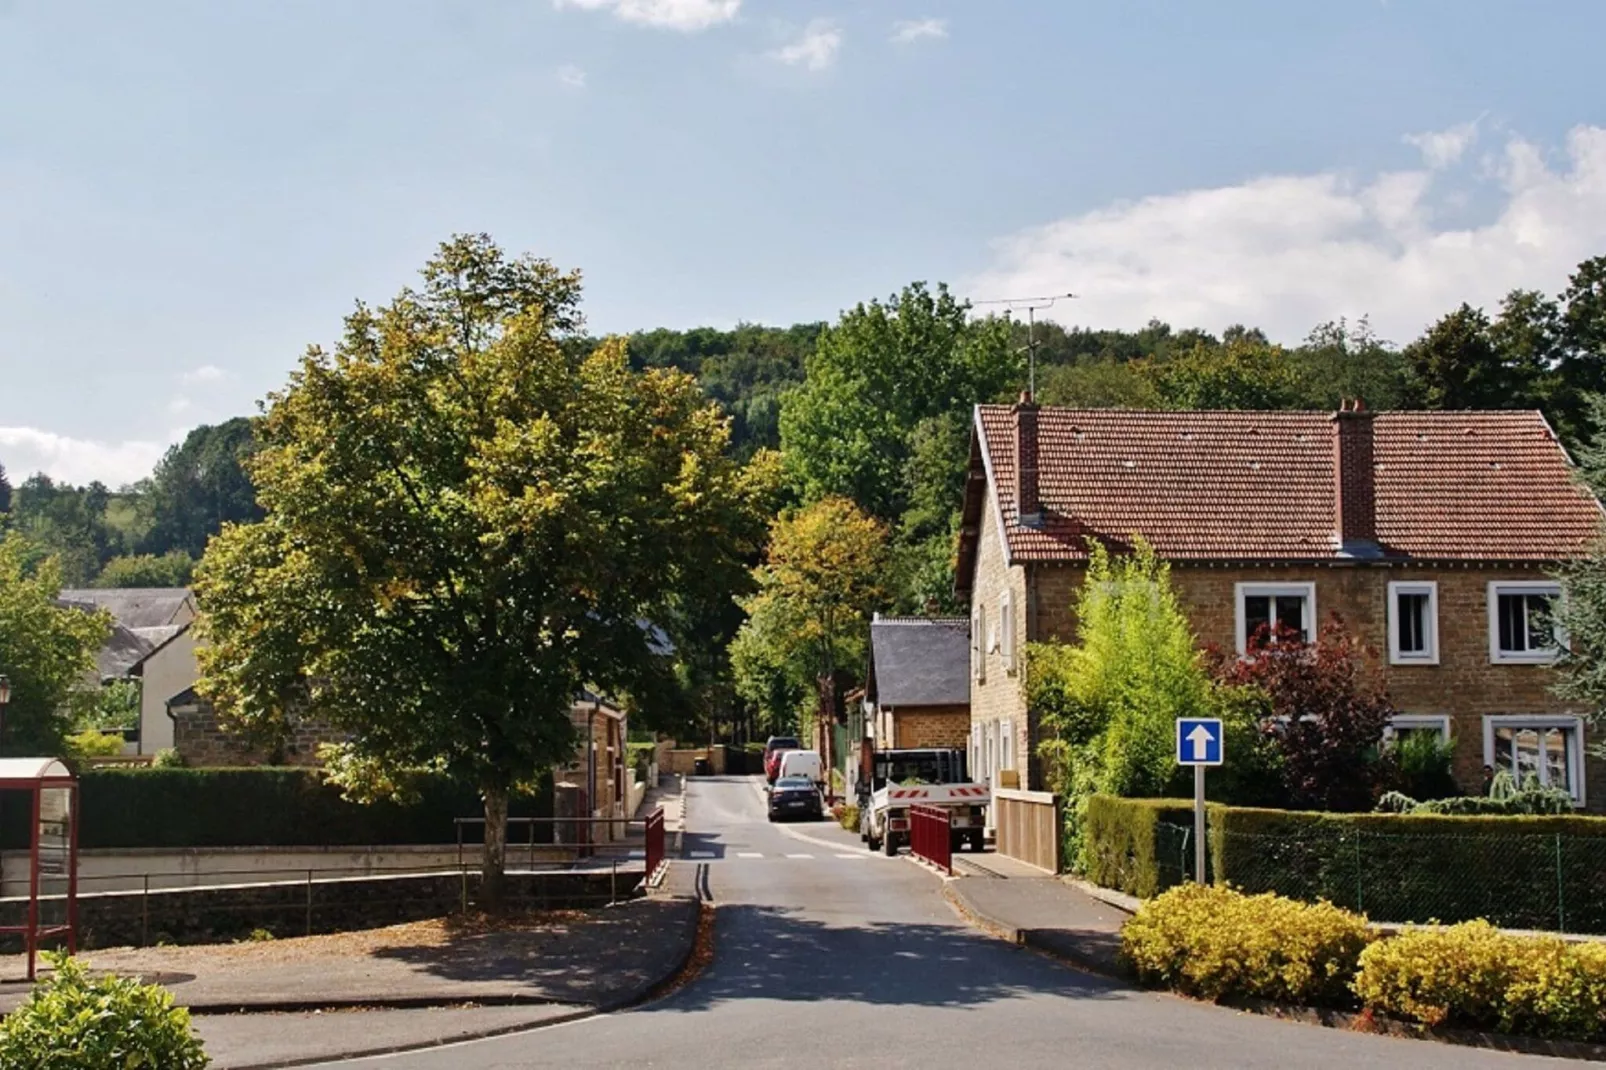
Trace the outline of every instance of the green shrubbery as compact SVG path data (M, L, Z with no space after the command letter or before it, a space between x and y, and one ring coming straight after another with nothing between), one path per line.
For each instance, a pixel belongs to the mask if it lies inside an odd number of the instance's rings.
M48 957L55 970L40 983L21 1006L0 1021L0 1064L8 1070L202 1070L210 1061L192 1030L188 1010L175 1006L170 993L160 987L113 976L91 977L83 963L65 956Z
M1140 980L1211 1000L1243 997L1334 1007L1357 1005L1430 1026L1450 1025L1577 1040L1606 1040L1606 945L1506 934L1484 921L1412 930L1380 939L1361 916L1322 902L1311 905L1268 894L1248 895L1228 888L1186 884L1147 902L1122 930L1123 955Z
M360 804L342 799L341 790L316 770L295 768L200 769L182 768L89 769L82 774L80 845L85 848L440 844L456 842L455 818L482 816L484 807L473 790L437 777L419 777L416 801L406 805L391 801ZM514 816L551 816L551 780L546 778L533 795L513 798L509 812ZM20 807L6 808L0 844L19 848L25 841L25 818ZM480 826L465 828L465 840L478 843Z
M860 811L858 806L853 804L842 804L834 809L834 815L840 826L847 831L859 832Z
M1307 901L1322 899L1393 922L1487 918L1507 927L1606 933L1606 819L1581 816L1449 816L1415 813L1334 814L1211 805L1208 817L1210 878L1253 892L1269 891ZM1191 801L1147 800L1096 796L1088 802L1082 870L1094 882L1144 897L1179 883L1192 873Z
M1122 928L1123 955L1142 981L1213 1000L1228 996L1244 996L1283 1002L1331 1005L1347 1002L1360 955L1372 938L1364 917L1324 903L1306 904L1268 894L1247 896L1226 888L1191 883L1178 886L1147 902Z

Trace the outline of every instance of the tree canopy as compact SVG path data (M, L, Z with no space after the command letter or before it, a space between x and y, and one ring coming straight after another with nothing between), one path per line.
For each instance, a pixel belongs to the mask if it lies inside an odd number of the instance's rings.
M97 650L110 632L111 620L105 613L63 606L56 600L62 584L59 564L54 557L42 557L19 533L0 535L0 673L8 677L13 692L4 713L4 735L0 742L0 755L62 754L63 741L79 715L90 711L98 696L97 689L83 685L95 675Z
M773 464L740 465L730 457L728 421L688 375L670 370L632 371L623 341L610 340L587 352L565 344L581 327L579 275L533 257L509 258L485 236L460 236L444 244L422 271L422 286L377 309L359 305L334 352L310 348L285 389L270 396L256 454L247 462L265 515L258 522L227 527L209 545L198 574L204 640L202 688L225 714L260 729L309 713L351 732L354 753L392 768L430 766L477 787L486 800L486 895L499 893L508 795L573 753L570 708L583 687L621 696L648 710L653 696L674 687L672 658L649 621L675 632L686 592L723 582L734 564L757 552Z

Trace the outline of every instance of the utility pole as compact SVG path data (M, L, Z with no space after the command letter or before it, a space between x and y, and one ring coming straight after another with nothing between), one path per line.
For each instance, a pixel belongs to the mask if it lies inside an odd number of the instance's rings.
M1037 350L1040 344L1035 337L1035 311L1051 309L1058 300L1077 298L1076 294L1069 292L1045 297L990 299L971 302L975 305L1006 305L1009 311L1025 310L1028 317L1028 344L1019 351L1028 354L1028 392L1031 397L1036 398L1035 383L1035 370Z

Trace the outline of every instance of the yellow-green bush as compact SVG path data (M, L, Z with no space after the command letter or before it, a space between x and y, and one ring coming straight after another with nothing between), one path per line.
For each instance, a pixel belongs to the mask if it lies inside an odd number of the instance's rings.
M859 830L860 813L858 805L844 804L836 808L834 815L843 829L854 832Z
M1486 922L1476 921L1453 926L1410 930L1370 946L1362 955L1353 990L1370 1007L1433 1026L1447 1024L1498 1029L1505 1032L1583 1039L1606 1037L1606 945L1571 944L1556 938L1519 937L1503 933Z
M1232 995L1311 1004L1342 1004L1353 1000L1350 986L1361 952L1374 937L1364 917L1324 903L1308 904L1268 894L1248 896L1225 887L1185 884L1171 889L1144 904L1122 929L1123 955L1140 980L1212 1000Z

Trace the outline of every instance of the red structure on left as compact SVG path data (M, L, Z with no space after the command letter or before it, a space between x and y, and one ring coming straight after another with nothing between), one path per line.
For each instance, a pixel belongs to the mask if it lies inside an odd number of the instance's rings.
M65 935L69 953L76 953L79 789L76 777L60 760L49 758L0 758L0 794L26 794L31 800L31 819L29 827L29 890L25 925L0 925L0 935L21 934L26 948L28 981L35 981L37 954L42 940ZM54 923L41 921L41 882L50 878L66 880L65 897L47 896L49 904L64 906L64 918Z

